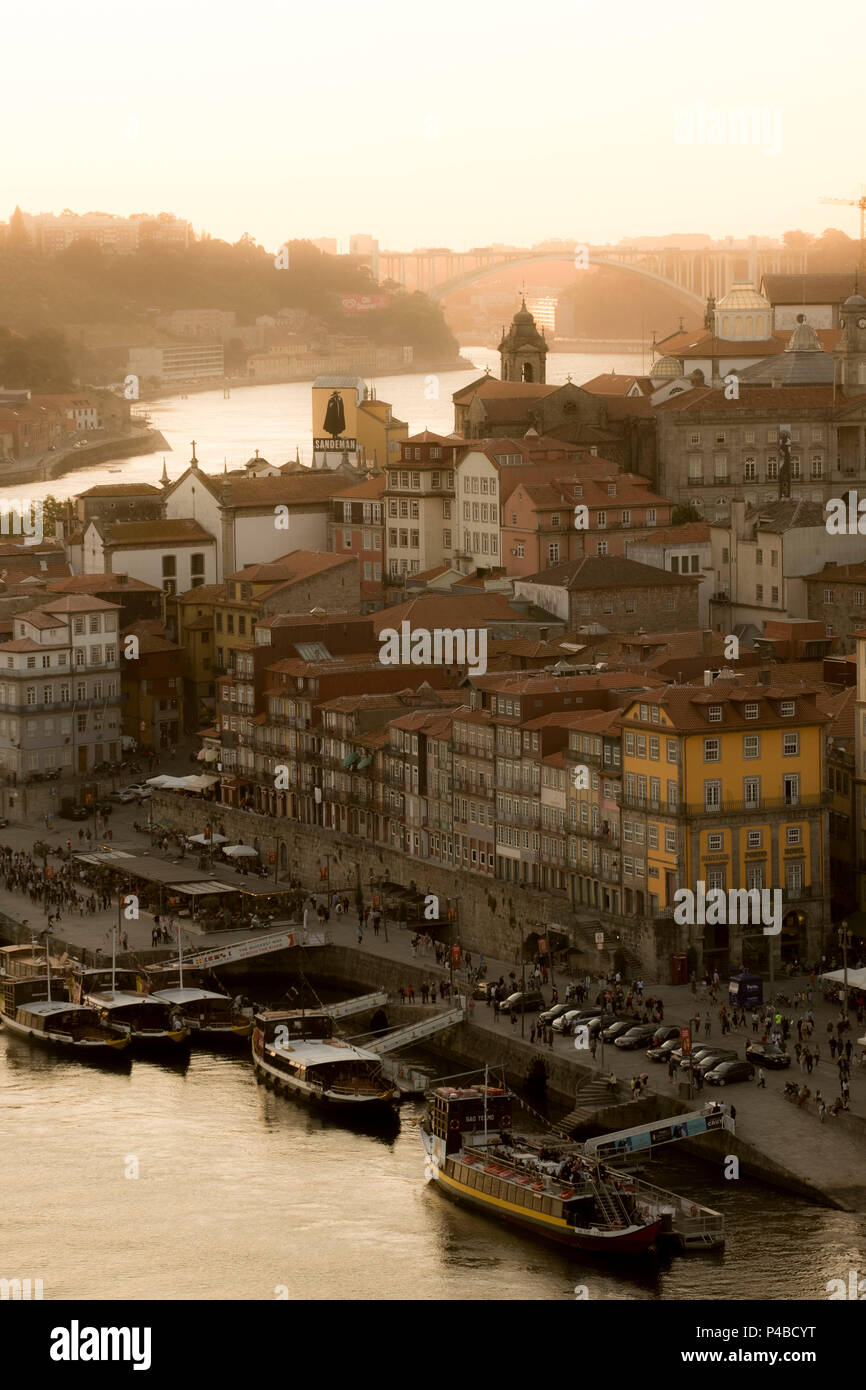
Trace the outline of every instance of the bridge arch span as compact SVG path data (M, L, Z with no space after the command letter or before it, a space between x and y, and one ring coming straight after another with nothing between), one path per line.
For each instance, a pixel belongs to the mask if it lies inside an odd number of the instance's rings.
M430 298L438 302L454 292L503 269L547 262L574 263L574 251L570 253L549 253L504 259L481 266L451 279L430 287L427 292ZM689 290L678 282L639 265L627 262L589 255L589 264L608 267L638 275L676 292L701 309L705 308L705 300L699 295ZM582 273L575 266L575 275Z

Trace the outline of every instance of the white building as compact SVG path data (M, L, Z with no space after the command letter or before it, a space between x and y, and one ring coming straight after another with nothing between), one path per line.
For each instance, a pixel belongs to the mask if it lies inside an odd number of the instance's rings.
M92 520L85 529L83 548L84 573L126 573L169 594L183 593L193 588L216 583L218 579L218 556L216 539L195 520L187 519L107 523Z
M13 639L0 644L0 767L19 784L35 773L58 769L67 773L87 773L95 764L120 756L121 721L118 620L119 606L93 597L78 594L49 598L37 608L14 616Z
M159 347L130 347L128 359L128 372L143 380L154 379L166 384L221 378L225 376L223 344L210 344L202 343L194 345L171 345Z

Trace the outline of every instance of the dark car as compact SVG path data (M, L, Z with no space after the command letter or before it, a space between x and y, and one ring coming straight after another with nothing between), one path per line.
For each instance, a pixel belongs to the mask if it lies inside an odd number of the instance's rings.
M683 1055L680 1061L680 1067L685 1070L710 1056L719 1056L726 1055L734 1057L738 1055L731 1049L720 1044L718 1045L709 1045L694 1049L690 1055Z
M609 1043L614 1042L616 1038L627 1032L632 1025L629 1020L624 1020L620 1019L611 1023L603 1029L602 1036L604 1042Z
M59 814L62 818L79 821L88 819L92 813L88 807L80 805L74 805L61 810Z
M549 1026L558 1018L567 1013L572 1011L572 1007L570 1003L559 1003L546 1010L539 1014L538 1022L545 1026Z
M485 1000L490 996L490 991L496 987L496 981L478 981L474 987L472 997L477 1000Z
M617 1047L626 1050L634 1049L645 1046L653 1037L656 1030L653 1024L642 1024L630 1028L619 1036L614 1038L614 1042Z
M535 1012L542 1008L546 1002L539 991L530 991L524 992L518 991L497 1004L497 1008L500 1012L507 1013L513 1012L518 1013Z
M663 1024L656 1028L652 1040L653 1046L660 1046L669 1041L675 1040L679 1041L682 1032L678 1026Z
M746 1060L756 1065L772 1069L782 1069L791 1066L791 1056L773 1044L765 1044L754 1042L748 1045L745 1052Z
M715 1068L725 1061L734 1060L740 1060L737 1053L732 1050L721 1051L706 1054L700 1061L695 1064L695 1070L699 1070L705 1077L708 1070Z
M647 1049L646 1056L651 1060L657 1062L667 1062L671 1055L678 1046L678 1042L676 1038L672 1038L659 1045L654 1045Z
M738 1059L733 1059L720 1062L717 1066L706 1071L704 1078L709 1084L721 1086L738 1082L751 1080L754 1076L754 1069L748 1062Z

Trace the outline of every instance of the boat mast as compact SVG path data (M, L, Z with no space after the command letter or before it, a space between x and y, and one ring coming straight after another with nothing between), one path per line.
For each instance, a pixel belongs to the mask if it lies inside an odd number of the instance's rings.
M46 932L46 966L47 988L47 998L48 1002L52 1002L51 989L50 958L50 937ZM37 943L34 940L34 945Z
M115 991L116 985L116 934L117 930L115 926L112 929L112 963L111 986L112 995ZM118 901L118 916L120 911L120 898Z
M177 929L177 934L179 957L179 988L183 990L183 955L182 940L180 923L178 920Z
M484 1104L484 1144L485 1150L487 1149L488 1133L488 1086L489 1068L486 1063L485 1069Z

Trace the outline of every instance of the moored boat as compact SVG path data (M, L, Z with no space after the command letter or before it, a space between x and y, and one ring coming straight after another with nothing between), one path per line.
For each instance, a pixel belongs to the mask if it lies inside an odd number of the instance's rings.
M427 1158L426 1174L446 1195L517 1226L581 1250L613 1254L639 1255L655 1243L661 1230L661 1220L620 1182L620 1177L576 1151L560 1155L512 1134L512 1110L517 1099L506 1089L485 1084L460 1089L443 1084L427 1092L427 1110L419 1127Z
M100 1059L114 1058L128 1048L130 1039L126 1031L110 1022L102 1022L96 1009L64 999L51 999L48 977L23 978L4 981L0 990L0 1019L10 1032L64 1052Z
M325 1010L261 1011L255 1015L252 1044L252 1056L257 1073L268 1083L313 1101L354 1109L389 1106L400 1097L396 1086L386 1078L378 1054L358 1048L335 1035L334 1021Z
M179 1012L194 1040L216 1042L250 1038L253 1028L253 1019L244 1012L235 1009L232 1000L221 993L196 986L178 986L171 988L157 989L149 997L163 1001Z

